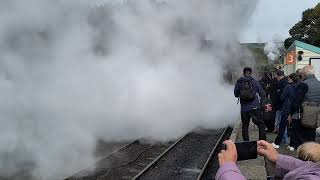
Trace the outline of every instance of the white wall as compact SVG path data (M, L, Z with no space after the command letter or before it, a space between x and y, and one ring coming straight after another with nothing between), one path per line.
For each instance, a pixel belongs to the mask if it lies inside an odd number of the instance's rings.
M286 76L290 75L291 73L295 72L295 66L297 65L285 65L284 68L284 72Z
M312 59L311 64L314 66L315 70L315 74L318 80L320 80L320 57L317 59Z

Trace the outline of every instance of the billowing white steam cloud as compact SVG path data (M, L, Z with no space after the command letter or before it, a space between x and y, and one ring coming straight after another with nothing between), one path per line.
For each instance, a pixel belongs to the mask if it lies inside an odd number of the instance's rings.
M161 140L175 138L198 126L218 128L237 118L238 110L233 94L232 88L222 82L223 67L229 63L236 64L238 51L237 36L241 32L255 7L257 1L221 0L179 0L157 1L151 0L107 2L102 6L96 6L92 0L9 0L0 1L0 161L0 174L6 175L30 165L34 167L33 174L35 179L47 179L68 175L93 161L92 153L97 139L101 139L113 141L143 137Z
M281 54L281 50L283 49L283 45L284 39L279 35L275 34L272 39L273 40L268 41L265 46L264 49L265 54L266 54L269 61L269 63L274 63L275 60L278 60Z

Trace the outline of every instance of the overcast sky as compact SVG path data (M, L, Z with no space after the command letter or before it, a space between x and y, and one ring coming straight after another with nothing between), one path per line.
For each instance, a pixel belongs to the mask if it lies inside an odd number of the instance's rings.
M260 0L259 4L249 23L249 25L246 31L239 40L242 42L264 42L268 41L272 39L273 35L278 34L284 39L289 36L288 31L291 27L301 19L302 12L307 9L313 7L320 2L319 0Z

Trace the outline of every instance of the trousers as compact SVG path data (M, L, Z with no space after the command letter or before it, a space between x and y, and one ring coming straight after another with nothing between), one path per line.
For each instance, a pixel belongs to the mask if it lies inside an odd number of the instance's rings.
M249 111L243 111L241 112L242 130L242 136L244 141L249 141L249 134L248 127L249 129L250 119L251 119L254 124L258 126L259 132L259 140L266 140L266 134L265 125L263 120L262 111L258 109L253 109Z
M287 131L288 121L288 119L287 121L289 113L284 111L281 114L281 119L279 127L279 130L276 138L274 142L276 145L280 145L283 138Z
M280 124L282 116L282 111L278 110L277 112L276 110L275 126L278 131L279 131ZM287 131L287 127L286 129L282 139L282 143L284 144L288 144L289 140Z
M316 134L314 128L307 128L302 126L301 123L301 119L293 119L293 120L291 124L291 131L290 146L295 148L295 149L299 147L302 144L306 142L315 141Z

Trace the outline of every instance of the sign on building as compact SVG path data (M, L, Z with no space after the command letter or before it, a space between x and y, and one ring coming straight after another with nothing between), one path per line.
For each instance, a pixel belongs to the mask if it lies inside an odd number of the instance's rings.
M290 51L292 52L287 53L286 60L286 64L288 65L292 65L296 64L296 52L294 51Z

